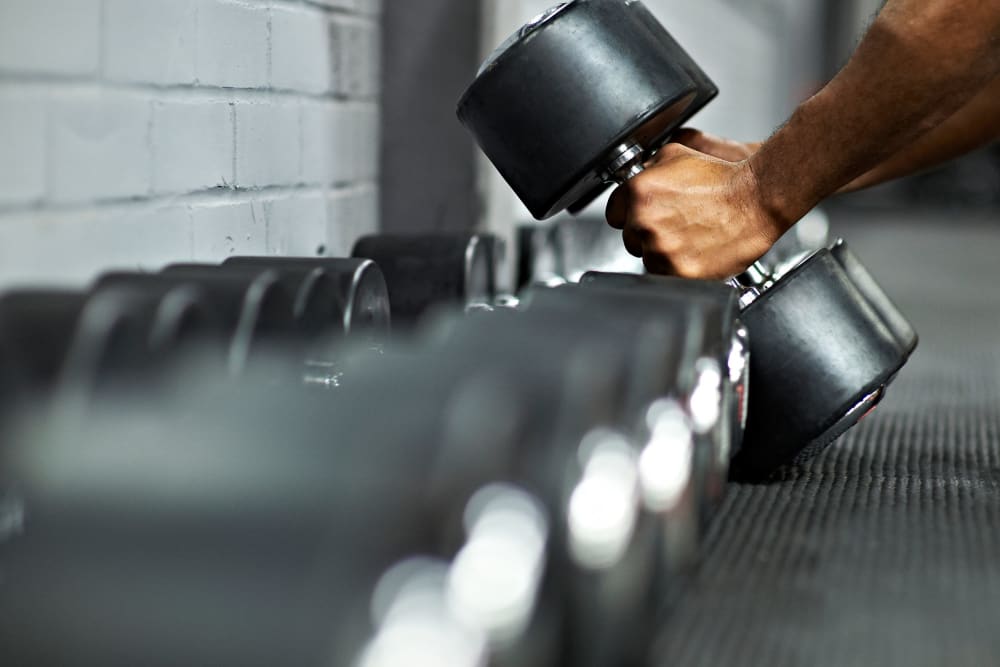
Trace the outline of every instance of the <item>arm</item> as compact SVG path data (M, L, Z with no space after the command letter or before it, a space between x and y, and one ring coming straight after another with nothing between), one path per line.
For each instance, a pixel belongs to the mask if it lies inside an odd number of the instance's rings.
M840 193L853 192L927 169L986 145L1000 138L1000 76L992 81L965 105L945 121L841 189ZM689 148L726 161L737 162L747 160L761 148L763 142L740 142L719 137L692 129L683 129L672 140Z
M779 236L820 201L898 153L954 115L1000 73L1000 45L994 37L1000 27L1000 4L987 0L890 0L845 68L822 91L799 107L785 126L748 158L736 163L713 158L675 143L665 147L652 166L615 193L607 209L610 224L624 229L626 248L642 257L651 271L692 277L719 278L735 274L761 256Z
M1000 137L1000 77L991 82L960 110L911 145L905 147L888 159L854 180L844 187L840 192L853 192L930 168L993 142Z
M883 162L952 116L1000 72L1000 47L994 37L1000 24L1000 4L987 0L894 0L886 5L847 66L830 84L795 112L790 120L747 161L758 182L764 206L785 230L819 202Z

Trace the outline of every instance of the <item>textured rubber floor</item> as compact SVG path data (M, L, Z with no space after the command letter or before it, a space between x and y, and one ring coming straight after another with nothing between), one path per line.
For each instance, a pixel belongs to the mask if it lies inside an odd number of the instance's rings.
M877 411L807 466L787 473L780 482L765 486L733 485L710 535L696 580L683 594L656 642L653 665L848 665L1000 665L1000 223L945 215L917 220L901 216L856 220L839 230L918 327L922 345Z

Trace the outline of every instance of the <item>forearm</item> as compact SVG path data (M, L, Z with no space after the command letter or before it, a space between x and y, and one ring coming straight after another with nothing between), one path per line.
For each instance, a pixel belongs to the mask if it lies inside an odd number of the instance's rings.
M853 58L830 84L800 107L786 124L748 160L765 206L782 226L790 226L820 201L883 162L951 117L1000 72L1000 47L993 38L1000 26L1000 4L989 0L890 0L863 40Z
M992 81L965 106L938 126L888 159L849 183L840 192L853 192L927 169L991 143L1000 138L1000 77Z

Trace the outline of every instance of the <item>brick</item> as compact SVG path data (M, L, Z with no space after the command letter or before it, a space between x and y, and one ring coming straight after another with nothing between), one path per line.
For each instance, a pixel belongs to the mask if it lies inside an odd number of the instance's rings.
M43 94L16 88L0 91L0 141L0 196L0 205L26 203L41 199L45 193L45 141L45 99Z
M153 161L153 190L157 193L179 193L200 191L218 187L231 187L235 180L233 168L234 154L233 106L227 102L209 101L173 102L156 102L153 111L152 135Z
M267 218L267 254L282 256L316 256L327 255L329 248L327 224L327 211L325 198L319 192L271 200L264 205Z
M271 11L271 84L274 88L300 91L316 94L326 93L331 87L332 53L326 15L318 10L275 6Z
M334 53L332 61L334 91L340 95L356 99L367 99L377 96L380 87L381 59L379 30L375 24L350 17L334 17L330 25L331 42Z
M308 102L303 105L302 112L303 153L302 158L302 181L307 184L317 184L330 185L350 182L356 172L354 146L362 140L354 136L353 111L345 104L334 102Z
M266 253L266 219L262 202L221 202L191 207L191 215L193 248L192 252L194 261L207 262L217 262L233 255L261 255Z
M192 84L197 80L196 61L196 34L198 22L197 2L190 0L105 0L104 74L109 79L115 81L149 83L162 85L175 84Z
M151 170L149 144L150 102L143 96L129 93L82 91L53 95L49 110L48 148L47 155L49 178L48 188L50 197L57 202L80 202L139 197L149 194Z
M239 187L261 187L296 184L299 180L301 146L299 106L290 104L260 104L236 104L236 182Z
M49 211L34 212L13 216L0 216L0 284L64 285L82 287L101 272L112 269L139 270L155 270L170 262L189 261L191 256L190 217L186 208L181 206L157 207L128 205L119 207L96 207L56 213Z
M376 179L379 171L380 123L380 116L378 107L374 105L363 105L354 109L352 113L351 127L353 142L350 152L356 161L356 165L353 175L353 180L366 181L372 181Z
M224 0L213 0L200 2L197 33L198 79L202 85L232 88L265 88L268 82L268 10L266 5L252 6L238 4Z
M21 73L38 73L68 75L88 75L97 73L100 61L100 0L3 0L0 9L0 69Z

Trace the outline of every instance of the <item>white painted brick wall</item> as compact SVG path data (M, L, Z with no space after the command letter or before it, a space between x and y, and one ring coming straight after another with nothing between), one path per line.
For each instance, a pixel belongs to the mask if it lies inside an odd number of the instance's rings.
M380 62L380 0L0 0L0 290L15 284L83 284L107 268L153 269L175 261L217 261L232 253L346 255L357 237L378 228L377 174Z

